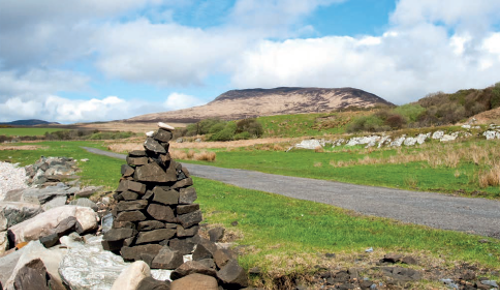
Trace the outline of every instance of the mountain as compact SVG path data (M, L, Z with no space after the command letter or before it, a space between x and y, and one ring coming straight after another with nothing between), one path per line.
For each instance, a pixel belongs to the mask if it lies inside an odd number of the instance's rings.
M49 122L41 120L33 119L29 119L31 120L20 120L9 122L0 123L0 125L4 125L21 126L30 126L45 125L49 125L60 124L56 122Z
M263 116L305 113L328 112L335 110L354 106L364 108L373 107L379 105L394 106L393 104L373 94L354 88L333 88L335 89L320 88L280 87L272 89L256 89L232 90L222 94L208 104L187 109L167 112L150 114L139 116L126 120L132 122L149 122L162 121L182 123L192 123L203 119L212 118L218 118L227 120L231 120Z

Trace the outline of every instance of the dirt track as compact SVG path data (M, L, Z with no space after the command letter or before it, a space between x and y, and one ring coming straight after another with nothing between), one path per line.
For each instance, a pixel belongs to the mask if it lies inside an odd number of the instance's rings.
M364 186L328 181L275 175L238 169L229 169L202 165L184 164L194 176L215 180L240 187L274 193L290 197L328 204L355 211L362 214L390 218L409 223L424 225L435 228L467 232L493 237L500 239L500 201L475 198L465 198L427 192L417 192L377 187ZM93 148L82 147L92 153L125 159L125 155L118 154Z

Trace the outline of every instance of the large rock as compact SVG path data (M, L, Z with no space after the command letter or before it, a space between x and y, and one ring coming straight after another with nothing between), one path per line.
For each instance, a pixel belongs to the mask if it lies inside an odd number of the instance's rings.
M154 256L156 256L162 248L164 246L162 246L158 244L146 244L148 245L143 245L131 247L124 247L121 249L121 253L122 257L126 260L139 260L141 256L141 255L146 254Z
M210 276L214 277L218 276L215 270L207 267L200 263L195 261L188 261L180 266L174 271L171 274L171 280L176 280L189 275L196 273Z
M7 202L3 201L5 202L0 202L0 228L2 228L2 224L6 222L5 229L0 229L2 231L15 225L31 218L43 212L43 210L39 204L28 203L24 202Z
M129 221L131 222L142 221L146 220L146 216L140 211L128 211L124 212L120 212L117 216L116 221Z
M108 231L104 234L104 239L107 241L115 241L124 240L131 237L135 234L133 229L129 228L121 228L117 229L112 229Z
M147 138L143 145L146 150L154 152L158 154L165 154L166 152L165 148L158 142L152 138Z
M146 185L138 182L127 180L122 180L119 185L116 191L120 192L127 191L131 191L136 192L140 194L144 194L146 191Z
M240 266L236 260L231 260L217 273L217 277L223 282L225 287L230 288L244 288L248 286L248 278L246 273L244 269Z
M180 215L177 218L181 224L184 228L188 228L192 226L197 224L202 221L202 214L200 210L186 214Z
M153 189L154 196L153 197L153 201L159 203L167 205L177 205L179 202L179 198L180 194L179 191L173 190L174 189L166 190L161 187L157 186Z
M101 245L102 237L97 237L87 240L87 243L78 242L74 241L62 240L69 248L69 250L60 263L59 273L66 284L73 290L93 289L98 290L110 289L121 273L128 265L123 260L123 258L108 251L103 250Z
M47 202L42 205L42 209L45 211L47 211L53 208L54 208L66 205L67 199L68 199L66 195L62 195L60 196L56 196Z
M140 283L144 279L151 276L151 272L149 266L145 262L141 261L136 261L122 271L116 280L113 284L111 290L134 290L138 289Z
M33 203L44 204L48 202L52 199L58 196L62 196L67 197L76 193L80 189L73 187L69 187L61 183L56 186L48 186L42 189L38 188L28 188L18 191L8 192L4 200L5 201L9 201L24 202Z
M148 221L143 221L138 223L137 228L138 231L148 231L165 228L165 224L159 221L155 220L146 220Z
M5 281L1 281L5 289L17 289L13 287L19 272L23 269L25 265L34 260L38 259L42 261L47 273L50 275L50 284L53 289L65 289L63 285L62 280L58 273L59 265L67 251L67 249L57 247L49 249L44 248L38 241L33 241L16 252L10 254L0 259L0 273L5 274L3 277L8 276L9 278ZM5 269L1 269L4 264L10 265L10 269L4 272ZM15 255L13 260L9 257ZM24 288L16 288L20 290Z
M33 241L45 236L56 233L55 231L61 222L70 217L76 218L77 224L77 231L81 233L89 232L89 231L97 229L98 223L98 216L91 208L65 205L67 206L58 207L42 213L35 217L13 226L9 231L12 235L11 239L17 244L23 242Z
M161 142L165 143L169 142L172 138L172 133L169 131L164 129L160 129L154 134L153 138L158 141Z
M116 205L114 210L117 212L126 211L130 211L141 210L147 207L149 201L145 200L135 200L133 201L121 201Z
M64 290L65 288L60 287L56 284L51 276L47 271L43 262L39 259L34 259L26 264L18 270L14 279L13 289L32 290L52 290L57 289Z
M136 168L134 175L134 179L139 181L146 182L154 182L163 183L175 181L177 180L177 176L172 176L172 174L168 174L156 163L149 163L149 164Z
M213 277L205 275L194 273L174 281L171 284L171 290L199 289L208 290L215 290L219 289L218 286L217 280Z
M8 221L6 217L4 215L3 211L0 211L0 232L3 231L7 230L9 226L8 225Z
M144 232L140 232L137 236L136 244L141 244L154 242L158 242L172 238L176 234L176 230L174 229L157 229L159 230L155 230Z
M98 211L98 207L96 203L87 198L80 198L73 200L68 204L72 205L90 208L96 212Z
M197 198L196 190L192 187L188 187L190 188L181 188L180 191L179 203L182 204L192 204Z
M6 251L9 249L9 245L7 232L5 231L1 232L0 233L0 256Z
M162 221L172 222L176 222L177 220L172 209L168 206L165 206L157 204L150 204L147 209L147 211L154 219Z
M183 261L183 256L180 252L176 251L172 251L169 247L164 246L156 256L152 262L152 268L161 269L173 270L177 268L181 265L183 264L184 260Z
M147 277L141 281L137 288L137 290L170 290L170 281L164 281L156 280L154 277L155 273L153 272L157 270L152 270L152 277Z

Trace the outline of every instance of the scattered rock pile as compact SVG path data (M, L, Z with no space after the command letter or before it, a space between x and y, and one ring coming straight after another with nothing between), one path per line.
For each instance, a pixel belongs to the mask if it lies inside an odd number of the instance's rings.
M217 248L216 244L197 235L202 217L199 204L194 203L197 197L189 171L171 158L169 152L169 141L171 141L173 128L160 122L157 132L149 132L148 137L144 143L144 150L131 151L127 157L127 165L123 165L121 170L122 178L114 196L117 202L113 212L112 228L104 233L103 248L120 254L126 261L144 261L153 269L163 269L172 270L172 289L193 289L190 285L198 285L196 289L218 289L218 284L233 289L247 287L247 275L234 259L231 252ZM192 254L192 261L188 261L184 255Z
M70 179L76 179L79 177L74 175L78 169L75 160L71 158L59 157L46 157L42 156L35 164L31 165L25 167L28 178L28 182L30 185L42 187L53 186L62 181Z
M329 143L332 147L343 146L348 146L365 145L366 148L377 146L377 148L388 147L396 147L421 145L430 140L436 140L440 142L447 142L454 141L460 138L465 139L482 136L489 140L500 139L500 125L491 124L484 131L482 127L478 126L464 125L460 127L465 130L447 133L445 131L439 130L432 132L418 134L414 137L404 134L398 137L391 137L385 133L381 133L380 135L373 135L358 137L354 137L347 139L342 138L334 140L327 140L323 139L319 140L312 139L303 141L290 147L287 151L294 149L306 149L313 150L322 147Z

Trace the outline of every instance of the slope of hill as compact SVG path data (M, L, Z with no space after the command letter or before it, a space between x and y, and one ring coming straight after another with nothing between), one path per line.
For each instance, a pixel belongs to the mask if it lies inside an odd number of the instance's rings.
M28 120L18 120L10 122L0 122L0 125L4 125L21 126L30 126L43 125L47 125L60 124L56 122L49 122L42 120L34 119L30 119Z
M358 89L350 88L327 89L325 88L298 88L284 87L272 89L261 89L231 90L219 96L211 102L205 105L182 110L143 115L126 120L133 122L144 122L163 121L185 123L192 123L203 119L212 118L218 118L228 120L232 120L253 117L288 114L311 113L328 112L339 109L350 107L357 107L366 108L380 105L393 106L393 104L373 94Z

